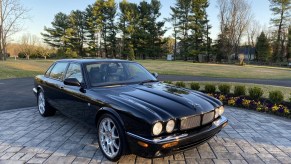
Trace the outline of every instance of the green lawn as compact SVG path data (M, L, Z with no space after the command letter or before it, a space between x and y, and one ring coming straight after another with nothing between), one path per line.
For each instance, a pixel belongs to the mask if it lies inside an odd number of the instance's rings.
M251 65L241 66L236 65L218 64L196 63L189 62L175 61L166 61L144 60L139 60L137 61L143 65L152 72L157 72L160 74L166 74L187 75L200 76L217 77L240 78L245 78L268 79L291 79L291 69L289 68L272 67L266 66L255 66Z
M264 66L255 66L249 65L243 66L220 64L215 64L197 63L177 61L146 60L138 60L138 62L145 66L148 70L152 72L156 72L160 74L185 75L217 77L242 78L272 79L291 79L291 69L289 68L270 67ZM14 60L10 59L6 61L0 61L0 79L10 78L25 77L32 77L38 74L43 74L45 71L51 64L54 60Z

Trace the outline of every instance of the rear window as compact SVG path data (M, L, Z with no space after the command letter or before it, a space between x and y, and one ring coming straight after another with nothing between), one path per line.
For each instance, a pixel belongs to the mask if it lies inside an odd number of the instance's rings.
M50 77L58 80L62 80L67 67L68 63L60 62L61 63L56 63L52 69L50 73Z

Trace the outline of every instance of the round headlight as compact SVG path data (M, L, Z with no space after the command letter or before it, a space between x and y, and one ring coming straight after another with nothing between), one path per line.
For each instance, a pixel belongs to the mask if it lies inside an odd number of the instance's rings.
M224 113L224 108L225 107L221 106L220 107L215 109L215 118L219 117L220 116Z
M158 122L154 124L153 129L153 134L155 135L159 135L162 131L163 127L161 122Z
M175 125L175 121L173 120L171 120L167 122L166 126L166 130L169 134L170 133L174 130Z

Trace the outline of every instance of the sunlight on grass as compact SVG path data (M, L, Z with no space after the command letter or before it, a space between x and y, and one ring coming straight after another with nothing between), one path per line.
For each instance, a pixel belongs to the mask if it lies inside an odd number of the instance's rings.
M176 61L149 60L136 60L140 63L147 68L150 72L156 72L160 74L177 75L183 75L202 76L215 77L238 78L268 79L291 79L291 68L284 68L264 66L256 66L250 65L242 66L222 64L193 63L192 62ZM4 62L2 60L0 63L0 78L23 77L32 77L38 74L43 74L46 70L55 60L13 60L11 59Z

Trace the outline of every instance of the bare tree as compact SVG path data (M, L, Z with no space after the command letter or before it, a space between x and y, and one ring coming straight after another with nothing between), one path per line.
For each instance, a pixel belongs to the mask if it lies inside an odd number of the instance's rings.
M25 34L21 37L20 46L21 52L25 54L26 58L29 60L31 54L36 53L37 42L38 44L39 42L39 38L37 36L29 34Z
M0 52L0 56L2 56L2 60L6 60L6 52L7 42L9 38L10 37L21 30L22 28L22 21L28 18L27 14L29 10L23 7L20 2L19 0L0 0Z
M248 55L249 55L248 59L251 59L251 49L255 47L256 43L256 40L260 34L262 30L262 28L260 24L257 20L253 19L251 19L247 30L247 35L248 51Z
M252 17L252 14L250 5L247 0L217 0L217 6L219 10L219 14L218 16L220 20L220 26L221 34L222 38L227 40L227 44L228 42L230 46L225 48L229 50L227 55L230 60L230 55L235 52L235 56L236 58L238 54L238 50L240 43L241 39L243 35L247 30L250 21Z

